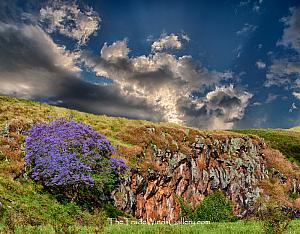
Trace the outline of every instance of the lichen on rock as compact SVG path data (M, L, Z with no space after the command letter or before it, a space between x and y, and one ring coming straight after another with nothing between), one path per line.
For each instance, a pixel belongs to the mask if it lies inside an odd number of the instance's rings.
M144 136L143 139L149 139L149 142L142 143L147 146L149 145L145 160L149 163L148 167L155 168L146 170L133 170L130 177L117 189L124 194L122 199L115 199L118 208L134 214L137 218L157 220L167 219L172 221L180 219L181 208L177 197L182 197L185 201L190 203L194 207L198 205L206 196L221 189L227 197L234 203L234 213L242 217L253 212L255 208L254 204L258 197L265 191L260 186L260 181L264 180L269 178L269 168L267 168L267 162L263 152L266 146L263 140L244 136L238 136L205 134L198 131L193 130L178 132L170 132L169 129L157 129L150 127L151 130L140 132L140 134L151 134L151 137ZM298 186L295 182L291 182L292 190L298 192ZM175 145L174 140L178 135L183 136L182 139L177 139ZM279 178L284 176L278 173ZM145 164L142 168L148 168Z

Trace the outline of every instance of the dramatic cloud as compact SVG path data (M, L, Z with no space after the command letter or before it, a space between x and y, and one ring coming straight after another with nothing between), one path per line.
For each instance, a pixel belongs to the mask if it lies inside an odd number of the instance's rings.
M245 108L248 104L249 100L253 95L247 92L234 89L232 85L228 87L218 87L213 91L209 92L202 100L195 100L194 102L190 102L182 103L181 108L185 114L187 118L187 120L191 125L196 126L203 128L207 128L207 126L212 126L216 129L229 129L233 127L235 122L243 117Z
M56 45L51 39L41 28L32 26L24 26L20 27L4 24L0 24L0 93L3 94L37 100L44 100L54 104L77 109L94 113L98 113L142 119L147 119L157 121L163 120L163 117L150 106L145 100L141 98L122 95L118 86L114 85L98 85L87 82L80 78L80 70L76 64L78 56Z
M51 38L39 27L27 25L18 26L0 23L0 46L1 50L0 57L0 68L1 72L0 75L3 79L4 73L10 73L13 75L18 75L18 72L27 72L51 71L55 73L63 72L77 74L81 69L76 65L76 61L79 55L71 52L62 47L55 44ZM11 78L14 76L9 76L7 77Z
M247 93L235 91L233 86L217 88L206 97L200 97L199 92L203 94L205 90L219 85L221 81L233 79L233 74L230 72L224 72L210 71L192 59L192 57L187 55L179 57L169 53L156 51L148 55L144 55L130 58L128 55L129 50L125 41L118 41L109 46L105 44L101 51L100 57L85 53L83 56L86 66L93 69L98 76L104 76L111 79L118 84L124 95L145 99L149 106L153 106L155 111L161 113L165 120L172 122L207 128L220 128L223 123L223 128L231 128L235 122L243 117L243 112L247 105L251 95ZM218 95L220 101L212 97L215 91Z
M168 34L162 34L160 38L152 44L152 50L155 51L161 51L165 49L180 49L182 46L182 44L178 36L174 34L166 35ZM183 38L188 41L189 41L189 38L185 35Z
M31 15L24 15L25 19L30 19L28 25L0 24L0 94L10 95L29 99L45 101L49 103L90 112L140 119L175 122L195 127L231 129L237 121L243 118L245 109L252 94L230 84L239 78L231 71L221 72L204 67L201 63L196 61L189 55L177 56L167 51L171 49L180 49L191 39L186 35L162 34L158 40L153 42L150 54L130 57L127 39L117 41L111 44L104 43L99 54L95 55L79 46L86 44L90 36L99 29L100 19L97 13L90 8L68 1L54 1L48 6L44 6L39 12L39 16L34 20ZM55 43L51 37L55 37L55 32L76 40L72 44L78 43L75 50L71 51L66 47ZM83 79L87 73L101 77L100 82L91 83ZM112 82L100 83L104 76Z
M83 10L74 2L62 1L53 1L51 5L41 9L40 12L40 20L41 24L45 30L49 33L55 32L56 31L66 36L77 40L79 45L85 44L90 36L96 32L100 27L100 19L97 13L91 8L85 6Z
M102 76L104 70L107 76L115 80L112 85L98 85L87 82L80 78L80 70L77 64L80 58L80 54L73 53L58 45L40 28L36 26L17 26L5 24L0 24L0 93L20 97L37 100L45 100L53 104L82 110L90 112L158 121L168 121L186 123L190 125L206 128L231 128L238 119L242 118L244 110L251 95L247 93L234 90L232 86L217 88L202 98L192 97L191 90L199 90L200 87L217 85L220 80L233 78L230 72L220 73L208 70L193 62L190 56L184 56L177 58L173 55L164 53L158 53L132 58L127 57L128 51L126 41L119 41L110 46L104 45L100 57L95 60L89 57L90 61L96 62L95 71L102 66Z

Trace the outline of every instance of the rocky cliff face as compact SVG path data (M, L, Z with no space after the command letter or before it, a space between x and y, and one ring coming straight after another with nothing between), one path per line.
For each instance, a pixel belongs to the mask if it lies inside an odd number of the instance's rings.
M146 128L143 133L139 132L141 135L140 143L143 142L143 150L139 156L140 165L147 161L145 166L139 166L131 171L131 175L114 193L114 197L117 207L122 210L133 213L137 218L157 220L161 220L165 219L173 221L179 219L181 210L178 197L182 197L186 201L195 206L204 199L205 196L212 193L217 190L222 190L234 203L234 211L237 215L244 216L253 210L253 204L263 190L259 185L259 182L269 177L269 173L266 167L266 160L262 151L266 147L263 141L256 138L252 138L241 136L234 136L203 134L195 134L199 132L171 132L166 130L151 128ZM180 140L174 141L174 134L180 134ZM161 138L167 143L163 144L156 139Z

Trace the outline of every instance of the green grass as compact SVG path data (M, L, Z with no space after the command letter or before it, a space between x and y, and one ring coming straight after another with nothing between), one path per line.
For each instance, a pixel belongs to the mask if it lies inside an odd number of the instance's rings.
M300 126L295 126L297 127L293 127L287 130L293 131L300 132Z
M53 196L48 193L43 191L42 187L30 182L24 181L20 182L3 176L3 174L0 174L0 200L3 207L1 211L2 215L0 218L0 233L6 233L19 226L19 230L23 225L30 229L30 226L51 226L57 229L64 229L68 227L73 227L81 224L82 227L87 226L99 228L106 216L100 211L96 211L93 215L87 211L83 210L75 204L67 202L63 203L59 203Z
M207 234L238 234L242 233L249 234L254 234L263 233L262 223L258 221L240 221L236 222L228 222L220 223L181 225L165 225L161 224L155 225L128 224L117 224L111 225L107 224L99 233L108 234L132 234L130 233L139 234ZM29 225L25 226L16 226L13 233L20 234L43 234L66 233L83 233L81 234L89 233L87 234L97 233L97 229L92 227L76 226L76 225L67 227L64 229L58 229L50 225L32 226ZM300 220L295 220L290 223L288 230L284 233L288 233L295 234L300 233Z
M253 134L265 139L266 142L269 146L282 152L290 161L295 162L299 165L300 165L300 131L296 131L292 129L244 129L240 130L231 130L231 131L244 134Z
M0 234L12 232L17 233L94 233L100 230L101 226L106 219L106 216L103 210L96 210L93 214L71 203L61 203L53 196L45 191L34 183L23 179L18 181L13 179L13 175L8 174L7 169L13 165L13 161L6 161L0 151L0 201L4 208L0 208ZM15 119L31 123L43 121L49 121L48 115L55 118L64 117L71 117L78 121L82 121L92 126L98 131L103 134L116 146L132 147L133 145L124 138L120 137L120 133L127 133L133 127L154 126L184 130L186 132L192 132L194 129L167 123L153 123L141 120L130 120L125 118L111 117L103 115L95 115L24 100L0 96L0 135L2 130L10 121ZM107 225L103 228L103 233L173 233L171 234L181 233L262 233L262 228L261 223L252 221L248 222L239 221L234 223L214 223L207 225L180 225L176 226L156 225L115 225L111 226ZM201 131L202 133L224 135L254 134L265 139L270 146L281 151L287 158L300 164L300 127L291 130L273 129L252 129L229 131ZM300 233L300 221L292 221L292 227L290 233ZM20 145L22 140L15 141ZM132 136L139 139L139 135ZM199 134L199 129L198 131L194 134Z
M226 233L237 234L243 233L252 234L263 233L262 227L262 223L257 221L240 221L236 222L215 223L205 224L183 225L143 225L139 224L129 225L124 224L106 225L102 233L105 234L125 234L129 233L142 234L187 234L191 233L212 234L228 234ZM300 220L294 220L290 225L290 227L287 233L300 233Z
M100 231L100 229L99 228L95 228L91 226L80 226L78 225L70 226L63 228L58 228L50 225L47 225L43 226L16 226L14 230L14 233L17 234L46 234L65 233L69 233L86 234L90 234L99 233Z
M137 126L146 124L151 122L140 120L130 120L125 118L115 117L109 117L105 115L98 115L90 114L74 110L52 106L49 105L31 101L3 96L0 96L0 129L2 129L7 121L14 119L22 119L28 122L49 121L49 117L57 118L66 117L70 117L78 121L82 121L87 124L91 125L98 131L105 135L113 144L118 145L123 145L127 146L129 144L117 138L117 134L127 127L131 125Z

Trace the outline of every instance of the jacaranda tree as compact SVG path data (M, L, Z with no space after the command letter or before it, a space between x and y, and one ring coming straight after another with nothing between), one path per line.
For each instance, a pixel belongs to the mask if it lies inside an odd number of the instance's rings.
M35 125L25 134L27 137L25 143L25 160L29 175L32 179L40 183L46 188L53 192L61 194L73 201L87 203L100 204L105 200L109 199L109 194L117 184L128 169L123 159L111 158L114 149L109 140L105 137L96 131L90 126L83 123L79 123L73 120L69 121L65 119L59 119L48 123L39 123Z

